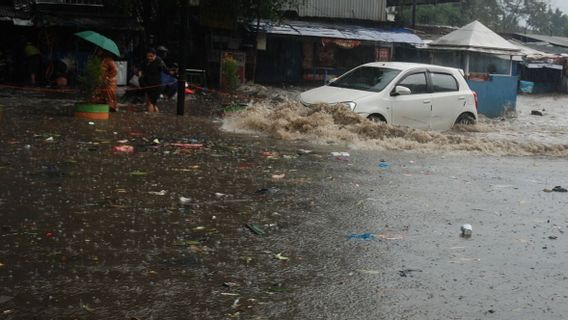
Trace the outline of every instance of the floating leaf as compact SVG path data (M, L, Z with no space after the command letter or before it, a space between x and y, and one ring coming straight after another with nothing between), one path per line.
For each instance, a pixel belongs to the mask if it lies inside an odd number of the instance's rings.
M132 176L147 176L148 174L147 172L139 171L134 171L129 174Z
M279 253L275 255L275 257L276 259L286 261L284 260L289 260L289 257L287 257L283 255L281 254L283 253Z
M200 245L200 242L196 240L182 240L174 242L174 246L191 246Z
M247 224L246 227L250 229L253 233L260 236L265 235L265 232L259 225L255 224Z
M89 312L94 312L95 310L95 309L91 307L88 304L84 304L82 305L83 309L84 309Z

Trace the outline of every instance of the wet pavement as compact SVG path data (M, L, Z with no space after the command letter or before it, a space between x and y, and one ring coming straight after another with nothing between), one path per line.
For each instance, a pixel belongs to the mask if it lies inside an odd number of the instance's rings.
M502 157L471 153L420 152L348 149L346 145L314 145L306 141L284 141L256 135L239 135L219 130L221 123L209 117L175 117L171 105L160 115L129 112L114 114L108 122L90 122L71 117L73 100L27 98L8 95L0 97L0 234L0 319L509 319L559 319L568 311L568 298L564 230L568 225L564 214L568 193L543 192L558 185L568 186L566 161L559 157ZM474 235L468 239L460 237L460 225L472 223ZM134 146L134 153L112 151L118 145ZM331 151L349 152L350 156L330 156Z

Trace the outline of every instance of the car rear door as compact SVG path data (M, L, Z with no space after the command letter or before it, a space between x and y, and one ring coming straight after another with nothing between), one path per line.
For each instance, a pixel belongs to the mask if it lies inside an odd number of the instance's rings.
M435 130L448 130L453 126L460 112L466 104L466 94L460 90L459 83L453 74L449 72L437 71L433 71L429 73L432 89L432 106L431 127Z
M432 104L431 95L428 84L426 71L412 72L404 76L396 85L406 87L411 90L411 95L392 96L392 124L425 130L430 129L431 110Z

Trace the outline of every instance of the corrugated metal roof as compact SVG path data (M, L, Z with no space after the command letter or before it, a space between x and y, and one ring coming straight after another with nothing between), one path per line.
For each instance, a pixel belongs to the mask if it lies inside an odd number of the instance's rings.
M554 36L550 36L531 34L523 34L519 33L516 35L530 39L536 40L539 42L545 42L549 43L553 45L564 47L568 47L568 38L564 37Z
M433 5L437 4L450 3L458 3L462 1L463 0L418 0L416 1L417 5L433 4ZM396 6L402 4L408 5L406 6L412 5L412 1L408 2L408 1L404 2L399 0L388 0L387 2L387 6Z
M342 39L368 41L386 42L395 43L423 44L423 41L419 37L407 30L402 28L392 29L383 29L366 26L361 26L349 24L335 24L321 22L307 21L287 21L276 24L263 19L260 23L260 32L271 34L311 37L316 37ZM249 23L249 30L256 30L256 23Z
M15 13L15 9L11 6L7 6L3 5L1 6L0 7L0 17L6 17L11 18L15 17L16 11Z
M542 56L559 56L563 54L568 54L568 48L551 45L545 42L523 42L519 40L513 39L508 40L516 45L520 47L523 52L527 53L528 57L541 55Z
M386 0L305 0L300 4L298 13L300 17L320 17L335 18L356 19L376 21L386 21Z
M29 17L29 13L21 10L18 10L13 6L4 5L0 5L0 18L4 18L3 21L11 21L15 18L22 19L28 19Z
M29 11L34 2L34 0L14 0L14 8L17 10Z

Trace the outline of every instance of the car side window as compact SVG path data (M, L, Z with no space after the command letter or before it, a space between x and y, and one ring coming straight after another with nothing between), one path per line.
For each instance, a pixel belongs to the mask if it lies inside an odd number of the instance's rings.
M426 74L422 72L423 73L418 73L412 74L403 79L398 85L406 87L410 89L412 94L421 94L428 93L428 89L426 77Z
M452 75L443 73L431 73L432 84L434 92L448 92L459 91L459 86L457 81Z

